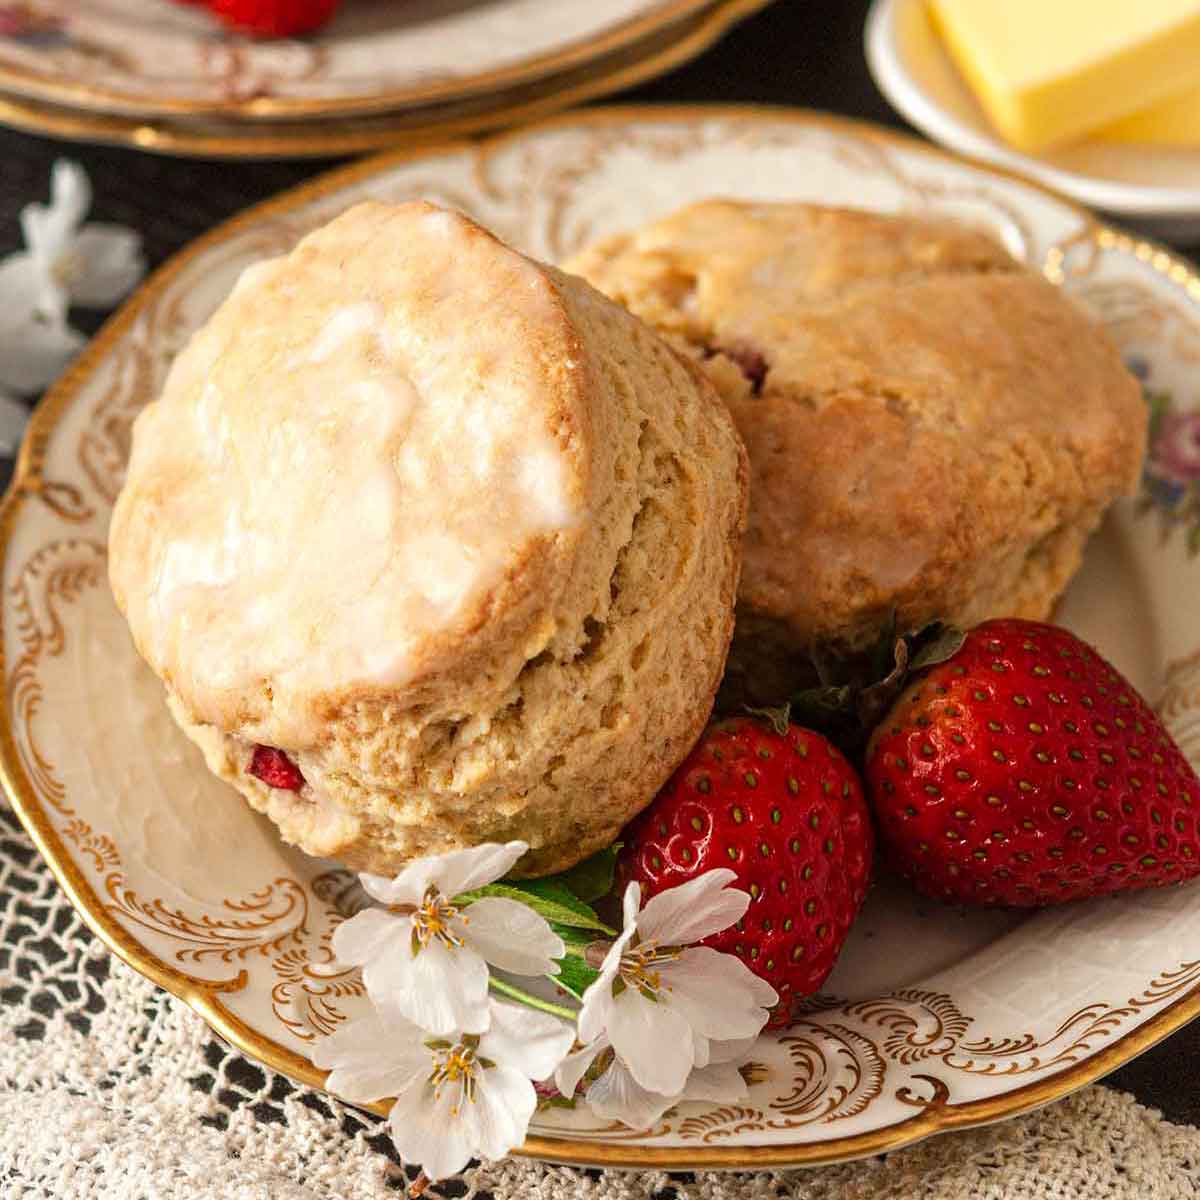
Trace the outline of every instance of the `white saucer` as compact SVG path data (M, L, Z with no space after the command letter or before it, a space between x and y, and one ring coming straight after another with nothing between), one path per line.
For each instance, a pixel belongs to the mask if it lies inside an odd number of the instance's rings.
M930 138L958 152L1017 171L1094 208L1101 209L1152 234L1172 241L1200 240L1200 149L1084 141L1037 156L1022 154L1001 141L955 67L928 19L925 0L875 0L867 21L865 37L867 59L874 80L892 105Z

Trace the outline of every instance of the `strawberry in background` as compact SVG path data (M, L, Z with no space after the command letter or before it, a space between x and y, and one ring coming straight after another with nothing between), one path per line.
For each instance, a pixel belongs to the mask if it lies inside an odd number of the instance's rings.
M208 9L234 30L255 36L269 38L289 37L313 32L323 26L332 18L339 6L341 0L177 0L177 2Z

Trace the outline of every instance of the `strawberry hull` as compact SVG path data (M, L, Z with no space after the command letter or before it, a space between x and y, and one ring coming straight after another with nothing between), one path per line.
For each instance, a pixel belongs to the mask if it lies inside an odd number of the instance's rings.
M957 903L1031 907L1184 881L1200 873L1200 781L1153 711L1120 674L1092 648L1064 630L1034 622L999 619L975 628L955 655L911 684L874 734L867 753L866 780L882 843L891 862L922 894Z

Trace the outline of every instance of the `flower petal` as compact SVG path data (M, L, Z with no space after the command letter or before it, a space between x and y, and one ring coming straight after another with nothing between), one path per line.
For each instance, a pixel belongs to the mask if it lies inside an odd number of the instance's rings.
M29 420L30 412L28 405L4 393L0 393L0 454L10 458L15 456L20 445L23 434Z
M134 231L118 225L94 223L85 226L75 238L71 250L66 282L72 301L84 307L108 308L120 301L145 274L146 264L141 252L141 236Z
M614 1000L613 987L620 963L620 949L632 934L632 930L626 932L605 958L598 978L589 985L582 996L582 1005L578 1019L579 1039L584 1042L590 1042L600 1037L608 1027L611 1017Z
M49 211L53 230L60 235L69 234L78 228L91 208L93 197L90 181L83 167L73 160L61 158L54 162L51 173L51 202Z
M37 264L28 252L17 252L0 259L0 328L16 325L24 325L39 309L39 289L42 285ZM59 309L65 314L66 298L64 293Z
M394 878L366 873L359 873L359 881L369 896L381 903L389 905L420 905L433 879L436 868L436 858L423 858L407 864Z
M665 993L663 1001L684 1016L690 1029L705 1037L726 1040L759 1034L769 1015L768 1010L779 998L771 986L750 971L739 958L705 947L692 947L683 951L679 958L660 967L660 975Z
M610 1046L607 1038L603 1037L567 1055L560 1063L555 1073L555 1084L561 1094L568 1099L573 1097L580 1082L597 1056Z
M332 1071L326 1082L327 1089L353 1103L365 1103L394 1095L408 1086L414 1078L428 1073L431 1062L430 1052L422 1045L423 1031L410 1024L384 1023L377 1014L371 1013L353 1019L329 1036L318 1041L313 1048L311 1058L314 1066Z
M472 1105L460 1106L461 1096L458 1088L446 1087L437 1095L427 1077L417 1077L398 1095L388 1119L394 1145L405 1162L419 1164L432 1181L436 1181L458 1172L476 1155L479 1134Z
M678 1095L661 1095L641 1087L621 1060L615 1058L611 1065L589 1087L584 1097L588 1106L601 1119L619 1121L635 1131L649 1130L662 1114L678 1102Z
M641 893L640 883L630 882L627 886L623 895L622 905L623 913L623 929L628 932L635 928L640 905Z
M484 1071L480 1077L474 1101L477 1153L486 1160L495 1160L503 1157L523 1142L537 1103L536 1092L528 1078L521 1071L505 1066L498 1066Z
M490 843L442 855L437 861L437 870L434 881L443 895L449 898L495 881L505 876L528 849L528 844L522 841L511 841L503 845Z
M360 874L359 878L364 888L374 899L389 905L407 904L420 905L430 886L434 886L448 899L501 878L528 848L527 843L515 841L502 845L491 843L418 859L408 864L393 878L369 874Z
M433 1034L443 1036L456 1031L479 1034L488 1026L488 970L483 960L467 946L451 949L434 939L413 956L411 944L390 942L384 953L371 959L363 968L363 978L369 996L385 1019L401 1018L412 1022Z
M749 1036L742 1038L723 1040L713 1040L709 1042L709 1064L719 1064L742 1061L758 1042L758 1036Z
M638 916L637 923L643 938L656 940L660 945L684 945L693 943L727 928L743 916L750 902L750 895L743 890L725 887L737 878L733 871L722 868L709 871L689 882L662 892L651 898Z
M691 1027L683 1014L667 1003L651 1001L633 989L627 989L614 999L607 1027L613 1047L640 1085L646 1089L668 1095L680 1092L693 1065L694 1046Z
M411 922L376 908L367 908L340 924L332 933L331 948L338 962L350 966L362 966L382 954L390 940L402 945L411 937Z
M85 343L86 338L66 325L55 320L42 321L30 314L23 324L0 324L0 385L20 393L40 391L54 381Z
M693 1071L687 1082L681 1100L705 1100L717 1102L727 1102L745 1099L748 1094L748 1088L736 1065L732 1063L711 1063L707 1067Z
M479 1042L479 1053L501 1066L511 1067L520 1071L529 1079L542 1080L549 1078L570 1049L575 1037L575 1028L559 1018L524 1007L494 1001L490 1003L491 1023Z
M513 974L524 976L557 974L560 968L553 960L563 956L566 950L562 939L555 934L546 920L527 906L517 901L500 897L485 897L470 905L454 923L456 932L491 964Z

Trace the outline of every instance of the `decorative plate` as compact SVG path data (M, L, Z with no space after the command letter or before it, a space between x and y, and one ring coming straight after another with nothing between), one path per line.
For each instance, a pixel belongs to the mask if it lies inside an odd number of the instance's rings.
M104 330L38 410L0 521L5 602L0 630L6 691L0 750L6 786L32 834L86 920L135 968L187 1000L232 1044L297 1079L320 1086L310 1049L365 1003L356 977L334 965L328 941L355 885L351 873L284 847L268 825L211 776L167 716L159 684L137 658L105 584L105 536L135 414L157 391L173 354L222 299L245 264L287 248L303 233L358 199L424 197L464 209L528 252L555 261L590 239L646 221L711 193L948 214L985 227L1104 320L1145 382L1156 428L1142 495L1112 512L1062 606L1060 619L1097 644L1152 698L1191 757L1200 758L1200 453L1200 406L1194 384L1200 359L1200 277L1166 252L1105 227L1049 193L861 125L790 111L681 108L592 110L482 143L365 161L256 208L205 236L156 274ZM945 909L889 884L876 887L826 990L800 1025L760 1043L749 1100L737 1106L683 1105L640 1134L594 1122L583 1112L552 1108L538 1115L523 1154L581 1163L686 1167L820 1163L878 1152L948 1128L994 1120L1052 1100L1112 1069L1200 1013L1200 891L1196 886L1064 907L1032 916Z
M866 25L866 51L871 73L885 96L904 116L931 138L960 153L1014 169L1081 202L1136 222L1156 235L1192 242L1200 233L1200 150L1194 148L1107 142L1087 139L1034 156L1019 152L1001 140L956 67L930 21L925 0L875 0Z
M256 40L231 32L204 10L164 0L0 0L0 87L25 96L86 109L137 116L195 114L262 119L389 110L496 91L586 63L704 10L713 0L495 0L346 0L335 18L318 33L303 39Z
M413 146L523 123L645 81L680 66L711 46L734 24L767 5L771 0L711 0L700 12L577 67L491 93L386 113L334 118L254 121L205 116L154 116L142 118L49 104L40 100L0 94L0 123L40 134L75 140L129 145L145 151L182 156L240 158L326 156L361 153L400 145Z

